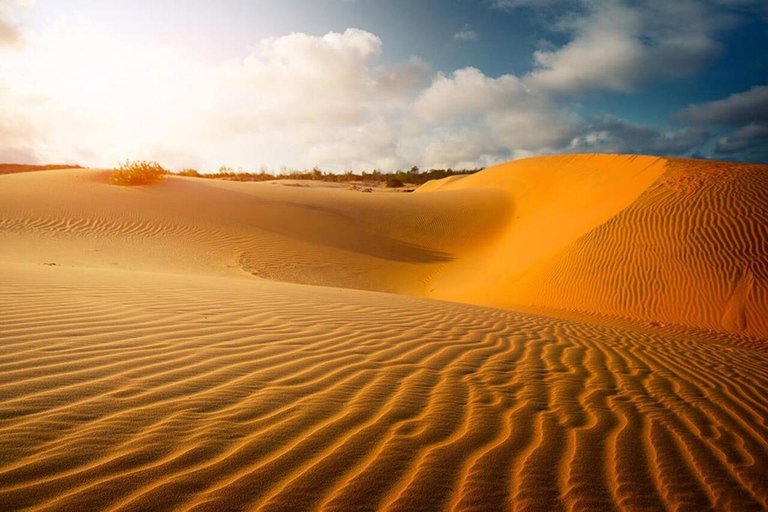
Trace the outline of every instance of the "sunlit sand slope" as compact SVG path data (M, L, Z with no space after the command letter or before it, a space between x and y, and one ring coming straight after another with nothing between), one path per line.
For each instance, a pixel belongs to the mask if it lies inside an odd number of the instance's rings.
M413 294L425 294L430 276L471 248L491 240L507 224L508 199L502 190L454 191L426 197L414 194L365 194L345 189L308 188L256 183L242 183L174 177L149 187L120 187L109 185L107 170L64 170L2 176L0 184L0 260L159 271L206 273L210 275L252 275L275 280Z
M666 174L623 212L570 245L549 261L543 262L521 281L519 297L526 292L533 302L612 315L616 314L644 320L686 324L768 338L768 168L753 166L735 167L731 165L680 160L671 160Z
M345 189L171 178L151 187L110 187L106 171L80 170L49 171L0 177L0 260L111 268L237 276L249 275L279 281L400 293L482 305L581 312L658 323L670 323L768 339L768 173L768 167L636 156L578 155L525 159L469 175L428 183L415 194L365 194Z
M768 501L768 357L764 345L669 327L601 326L509 311L386 294L279 283L253 279L10 263L0 265L0 510L154 510L172 508L219 511L226 510L584 510L762 510Z
M673 323L768 338L768 166L744 165L692 160L606 155L586 155L537 158L510 163L437 187L429 195L481 188L506 191L511 201L509 223L496 240L476 253L469 253L435 281L436 297L510 307L525 305L612 315L652 322Z

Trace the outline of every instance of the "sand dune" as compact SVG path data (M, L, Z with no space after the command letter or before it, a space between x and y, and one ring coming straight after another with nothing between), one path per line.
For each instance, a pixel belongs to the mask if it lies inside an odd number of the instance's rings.
M445 298L505 306L526 305L622 316L638 320L672 323L768 338L768 201L768 166L739 165L691 160L597 155L588 157L555 157L511 163L442 187L438 190L475 187L505 188L512 195L515 213L506 231L493 246L444 279ZM461 273L483 263L490 265L486 282L461 278Z
M471 176L459 176L426 184L415 194L363 194L340 188L300 187L173 178L158 186L136 189L108 186L106 171L66 170L3 177L0 208L0 231L5 237L4 257L22 261L33 253L41 264L49 252L64 264L242 276L242 271L271 280L408 294L490 306L591 313L768 338L768 202L768 167L617 155L584 155L535 158L506 164Z
M768 207L762 199L768 186L766 167L638 157L584 156L527 159L458 179L429 183L414 194L363 194L343 188L300 187L173 178L152 187L109 186L105 170L61 170L0 177L0 510L537 510L764 510L768 505L768 332L766 284Z
M363 194L345 189L287 187L260 183L239 183L174 177L152 187L117 187L108 184L108 171L78 170L4 176L0 196L0 229L5 241L1 258L24 261L31 257L40 264L51 259L61 264L128 268L138 270L205 273L211 275L243 275L243 271L269 279L332 286L421 294L429 274L460 254L490 238L503 227L508 206L503 191L485 190L445 193L425 200L413 194Z
M454 509L463 510L590 508L664 508L759 510L768 498L768 353L763 349L724 346L715 339L655 330L613 328L528 314L383 294L226 278L177 276L115 270L69 269L18 264L7 267L2 281L3 343L0 353L0 509L11 510L32 506L45 510L184 508L197 510L260 509L267 510Z

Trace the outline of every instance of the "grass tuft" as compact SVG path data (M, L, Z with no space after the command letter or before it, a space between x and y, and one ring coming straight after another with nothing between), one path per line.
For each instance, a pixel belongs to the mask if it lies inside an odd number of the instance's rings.
M164 177L169 172L156 162L139 160L135 161L127 160L111 171L110 180L111 184L124 186L143 185L155 183L161 181Z

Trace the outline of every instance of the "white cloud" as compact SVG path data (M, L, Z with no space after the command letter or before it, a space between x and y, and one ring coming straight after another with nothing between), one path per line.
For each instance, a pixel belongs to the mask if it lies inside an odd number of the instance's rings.
M704 3L697 0L647 0L639 2L630 2L626 0L581 0L582 12L561 17L557 28L571 36L569 42L559 48L538 50L534 55L535 68L527 78L534 85L561 93L578 93L596 90L610 90L622 92L633 92L645 81L660 78L690 75L719 54L721 47L714 36L722 26L714 12Z
M0 91L0 105L5 116L22 117L42 133L34 145L40 159L52 161L82 157L88 165L109 166L125 158L158 158L157 154L165 155L167 165L177 167L196 162L210 170L224 163L254 167L259 165L304 167L319 164L339 169L349 165L409 164L386 144L349 144L366 133L388 138L400 133L399 125L411 100L428 82L432 74L427 65L415 58L397 65L379 66L374 63L381 50L381 39L370 33L355 29L318 36L295 34L261 41L246 57L211 66L198 62L174 48L145 40L125 40L81 26L69 26L40 37L31 37L28 48L4 59L6 74L0 75L7 88ZM346 145L348 150L334 158L329 149Z
M522 98L527 92L525 86L515 75L503 75L497 79L489 78L476 68L465 68L455 71L450 77L440 73L435 77L431 85L420 96L415 104L416 113L422 118L431 123L440 123L463 117L470 117L475 114L481 114L509 105Z
M491 154L511 154L513 150L545 150L560 146L570 137L575 125L572 114L555 105L550 97L529 88L522 80L512 75L505 75L492 79L473 67L455 71L451 76L438 74L429 88L422 93L414 104L414 111L418 117L427 123L444 127L453 127L459 132L470 127L477 133L481 133L485 141L481 145L474 141L478 148L487 148Z
M462 29L454 34L453 39L459 41L476 41L478 38L478 33L469 25L465 25Z
M254 169L260 166L306 168L318 165L328 170L423 167L483 167L513 158L566 151L598 151L687 154L708 137L704 130L661 130L605 116L587 119L561 101L568 93L594 89L633 90L645 79L695 69L694 61L711 50L711 25L691 15L690 27L675 29L667 22L652 19L652 15L692 7L687 0L672 8L654 0L630 5L614 0L590 0L590 10L561 22L560 28L572 36L568 44L536 53L538 66L530 75L489 77L476 68L463 68L449 74L435 73L418 57L388 66L378 63L384 43L373 33L355 29L320 36L298 33L259 41L245 56L218 63L206 63L171 46L68 23L46 33L25 33L26 45L0 55L0 160L17 159L110 166L128 157L155 159L172 168L191 166L213 171L223 164ZM749 134L721 143L726 150ZM673 67L671 71L657 70L661 63Z
M375 63L383 45L380 39L371 33L355 29L318 36L296 33L259 42L246 57L207 67L173 48L144 40L124 40L80 26L70 26L44 36L31 38L29 47L12 59L7 59L11 89L0 93L0 104L38 129L40 135L32 146L41 161L78 160L87 165L110 166L126 157L157 159L172 167L198 165L210 171L224 164L254 168L266 163L270 168L322 166L331 170L370 168L391 169L413 165L473 166L499 162L523 151L549 151L570 139L574 124L568 112L557 107L549 96L529 89L519 78L509 75L494 79L471 67L447 76L433 73L419 58L386 67ZM16 142L13 147L30 146Z

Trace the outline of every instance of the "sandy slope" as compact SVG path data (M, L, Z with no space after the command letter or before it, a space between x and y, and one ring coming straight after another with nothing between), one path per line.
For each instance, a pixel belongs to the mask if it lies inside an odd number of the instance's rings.
M0 259L94 266L221 275L244 275L243 269L257 276L286 281L417 294L424 292L429 274L460 254L494 236L504 225L508 207L504 192L496 190L460 191L422 198L414 194L365 194L346 189L289 187L262 183L241 183L173 177L156 186L128 188L108 185L108 171L78 170L4 176L0 192L0 232L5 239Z
M677 159L598 155L539 158L515 162L437 188L438 192L483 188L508 191L514 211L501 235L490 247L460 264L435 284L443 298L503 306L527 305L621 316L638 320L671 323L768 338L768 166L744 165Z
M155 187L133 189L108 186L105 171L75 170L4 176L0 193L0 234L5 237L0 259L47 262L49 252L56 263L227 275L247 273L273 280L409 294L483 305L586 312L648 322L671 323L768 339L768 177L768 167L616 155L578 155L528 159L489 169L473 176L461 176L426 184L418 193L363 194L338 187L292 187L271 183L237 183L174 177Z
M768 354L763 347L724 346L714 339L661 329L622 329L499 310L384 294L227 278L7 264L1 282L3 344L0 349L0 510L14 510L33 505L42 510L145 509L177 506L199 510L298 510L423 509L494 510L514 506L520 510L644 508L759 510L768 498Z
M504 510L612 509L761 510L768 505L768 349L765 341L766 205L758 199L766 188L766 168L635 157L548 157L513 163L472 176L429 184L416 194L364 194L340 188L301 187L174 178L152 187L121 188L108 185L104 170L51 171L0 178L0 510L183 509L210 510ZM555 312L559 317L419 298L407 294Z

